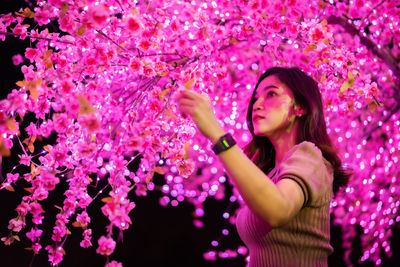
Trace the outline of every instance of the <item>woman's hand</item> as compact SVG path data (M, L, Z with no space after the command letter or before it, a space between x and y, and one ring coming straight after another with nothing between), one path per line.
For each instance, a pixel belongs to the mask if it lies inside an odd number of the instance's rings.
M225 132L217 120L215 116L209 99L207 96L188 90L182 90L178 95L176 99L178 103L178 107L180 111L183 115L190 115L200 131L206 138L210 139L213 143L217 142L219 138L225 134Z

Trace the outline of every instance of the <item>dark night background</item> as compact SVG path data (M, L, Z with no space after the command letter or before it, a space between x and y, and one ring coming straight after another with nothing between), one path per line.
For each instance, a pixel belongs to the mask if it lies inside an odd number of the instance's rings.
M221 215L230 207L227 199L218 201L210 199L205 202L205 214L202 219L205 226L199 229L193 226L193 219L192 215L194 208L191 204L181 203L176 207L162 207L157 203L161 193L154 191L144 198L140 198L130 195L136 204L136 208L131 211L132 224L128 230L124 231L123 241L117 243L117 248L109 259L122 262L124 266L168 267L177 266L245 266L244 256L233 259L221 259L215 262L207 262L203 260L202 254L212 248L210 241L218 239L219 245L218 250L235 249L242 244L234 226L226 224ZM66 253L60 266L73 266L77 267L104 266L106 260L103 256L96 254L97 239L106 233L105 227L108 223L108 219L101 213L100 208L103 203L97 198L87 210L93 221L88 226L93 229L92 248L82 248L78 245L82 238L82 230L70 227L72 234L68 238L64 246ZM25 48L30 45L29 40L22 40L12 37L7 37L5 42L0 42L0 61L2 65L0 84L0 99L5 98L7 94L16 88L15 82L24 78L18 67L14 66L11 59L12 55L19 53L23 54ZM29 240L25 235L26 231L22 231L19 235L22 242L15 241L11 246L5 246L1 241L0 248L0 267L29 266L50 266L47 257L47 253L44 249L32 259L33 252L23 249L30 246ZM21 202L21 197L27 193L23 188L28 185L20 181L15 188L16 192L0 190L0 238L8 235L8 221L16 216L15 208ZM66 183L61 182L57 187L42 204L45 211L45 219L41 228L44 230L41 243L44 248L49 243L52 229L57 211L54 205L62 206L64 198L63 193L66 187ZM331 243L335 250L329 258L329 266L345 266L343 252L341 245L341 232L339 227L331 226ZM393 227L392 247L393 255L391 259L382 258L382 266L400 266L400 255L399 251L400 235L398 228ZM26 7L27 3L22 0L10 0L0 6L0 14L16 11L21 7ZM14 166L17 159L18 145L14 144L13 157L3 158L2 177ZM354 251L351 255L355 266L374 266L370 261L359 265L356 260L361 257L360 240L359 235L353 242ZM223 239L221 232L227 226L231 234ZM162 177L157 177L155 182L162 183ZM29 216L26 229L30 229ZM94 189L90 194L95 195Z

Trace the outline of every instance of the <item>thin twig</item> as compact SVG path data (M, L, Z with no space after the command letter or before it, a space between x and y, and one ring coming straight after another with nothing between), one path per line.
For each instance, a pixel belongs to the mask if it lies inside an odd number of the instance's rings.
M118 47L122 50L127 52L129 53L130 51L124 47L123 47L120 45L115 41L107 35L100 30L97 30L95 31L104 37L112 42Z

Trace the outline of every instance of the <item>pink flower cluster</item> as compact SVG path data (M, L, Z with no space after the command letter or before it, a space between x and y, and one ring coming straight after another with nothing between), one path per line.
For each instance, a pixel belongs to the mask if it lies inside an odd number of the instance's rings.
M98 246L99 246L96 251L98 253L105 256L110 256L113 252L115 248L116 244L116 243L113 239L109 237L101 236L98 241Z

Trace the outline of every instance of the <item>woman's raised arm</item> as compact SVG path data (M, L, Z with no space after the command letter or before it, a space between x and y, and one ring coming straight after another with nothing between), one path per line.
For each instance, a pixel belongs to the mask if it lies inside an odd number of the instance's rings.
M247 205L253 212L273 227L278 227L286 223L298 213L302 207L304 202L304 196L301 188L295 181L288 179L284 179L275 184L245 155L237 145L220 153L219 157L225 169ZM225 133L216 118L209 100L206 96L188 90L181 92L177 98L180 111L184 114L190 115L203 135L215 144Z

